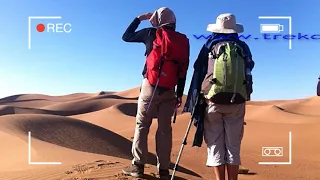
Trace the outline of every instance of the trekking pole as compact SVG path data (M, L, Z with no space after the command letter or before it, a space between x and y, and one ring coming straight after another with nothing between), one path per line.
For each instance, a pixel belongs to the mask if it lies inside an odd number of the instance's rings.
M182 143L177 159L175 165L173 169L173 174L172 172L171 180L174 180L174 176L180 160L182 153L183 150L185 145L187 145L187 138L191 127L192 121L193 123L193 118L196 106L197 106L199 98L200 98L200 95L198 95L196 102L192 111L191 117L186 131L184 138L182 142Z
M177 108L175 108L174 115L173 123L175 123L177 114Z
M175 123L177 114L177 108L178 100L178 96L176 99L176 105L174 113L174 116L173 123Z
M156 84L154 89L149 103L147 108L146 113L148 113L148 111L152 103L152 101L154 97L156 90L158 86L159 81L161 74L163 62L162 56L160 60L159 71Z
M178 110L177 106L179 99L177 91L178 91L176 88L176 101L174 115L173 123L175 123L177 114L177 108ZM177 76L177 81L179 81L179 75L180 67L178 67Z
M152 103L156 90L158 86L161 74L162 68L162 66L164 62L164 48L165 40L166 39L162 38L161 50L161 54L159 66L159 70L156 84L154 89L149 103L147 108L146 113L148 113L148 111Z

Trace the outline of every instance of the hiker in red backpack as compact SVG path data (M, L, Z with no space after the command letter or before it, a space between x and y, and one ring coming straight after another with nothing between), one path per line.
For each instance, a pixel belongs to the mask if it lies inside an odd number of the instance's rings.
M153 13L147 13L136 17L127 29L122 38L126 42L137 42L144 43L146 47L146 51L145 55L147 56L143 72L142 74L144 78L140 91L136 119L136 125L132 147L132 153L133 157L132 164L128 167L123 169L123 173L135 177L142 177L144 174L144 165L147 161L148 151L148 143L147 145L149 130L153 118L157 116L158 122L158 128L156 134L156 150L158 165L160 179L169 179L169 169L172 144L172 135L171 118L177 108L180 107L184 89L189 62L189 40L185 35L175 31L176 25L176 18L173 12L169 8L163 7L157 10ZM141 21L148 19L153 27L143 29L136 31ZM177 87L175 94L175 86Z

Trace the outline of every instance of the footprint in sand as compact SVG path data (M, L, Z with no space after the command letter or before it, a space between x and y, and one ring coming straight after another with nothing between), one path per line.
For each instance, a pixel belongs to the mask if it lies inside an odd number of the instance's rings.
M89 173L93 171L97 171L97 170L106 168L113 167L119 164L121 162L115 162L100 160L96 161L91 163L79 164L72 167L72 170L69 170L64 173L69 174L85 174Z

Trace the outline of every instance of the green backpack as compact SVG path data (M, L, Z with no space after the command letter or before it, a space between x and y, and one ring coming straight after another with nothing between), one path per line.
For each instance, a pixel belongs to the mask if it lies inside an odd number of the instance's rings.
M220 42L213 46L209 53L208 64L208 68L207 73L204 80L202 84L202 92L205 98L210 100L216 104L237 104L244 103L247 99L247 91L246 86L247 82L246 77L246 59L243 48L240 45L233 41L223 41L225 42Z

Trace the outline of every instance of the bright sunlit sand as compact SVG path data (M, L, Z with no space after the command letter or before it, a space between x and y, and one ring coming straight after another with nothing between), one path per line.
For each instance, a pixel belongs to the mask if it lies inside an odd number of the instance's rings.
M98 180L107 179L131 179L121 174L121 169L130 163L131 157L131 142L134 130L137 98L139 94L139 87L122 92L99 92L90 94L80 93L62 96L54 96L34 94L30 94L11 96L0 100L0 118L1 124L0 128L1 180L53 180L94 179ZM306 179L318 176L320 167L319 144L320 114L318 110L320 103L320 97L309 97L304 99L281 101L249 102L247 106L245 133L242 148L242 169L239 173L240 179L251 180L255 179L264 180L287 179L285 180ZM206 154L205 143L201 148L191 147L195 128L192 127L188 139L188 143L185 147L177 174L177 179L213 179L213 169L205 166ZM190 118L189 114L178 114L177 122L173 124L174 142L171 162L175 163L180 146ZM156 173L155 158L155 146L154 137L157 124L155 120L152 126L149 138L150 159L146 169L146 179L153 179ZM262 156L262 147L283 147L282 157L270 157ZM292 157L291 164L271 165L260 165L259 162L289 162L289 132L292 132ZM28 164L28 131L31 131L31 146L30 150L31 162L39 162L43 164ZM47 162L59 162L62 164L45 164Z

